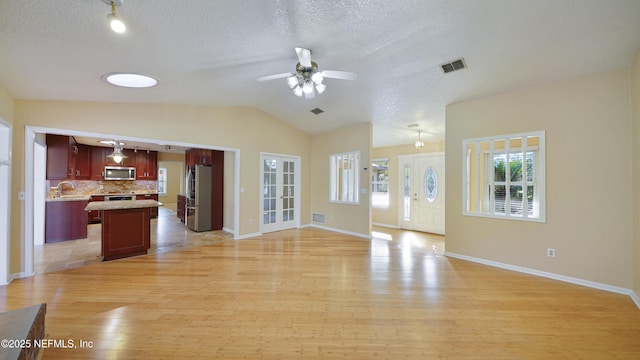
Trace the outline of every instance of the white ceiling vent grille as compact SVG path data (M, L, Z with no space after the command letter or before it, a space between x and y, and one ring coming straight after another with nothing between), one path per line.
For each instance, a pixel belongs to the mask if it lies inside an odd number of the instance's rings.
M467 67L466 63L463 58L461 58L451 62L440 65L442 69L445 74L448 73L459 70L467 68Z

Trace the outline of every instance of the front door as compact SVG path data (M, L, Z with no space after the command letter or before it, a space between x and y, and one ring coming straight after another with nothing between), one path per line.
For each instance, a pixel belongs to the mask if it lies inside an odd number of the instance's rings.
M444 178L444 153L404 156L400 158L400 172L402 179L399 200L401 228L439 234L444 234L445 216L444 199L445 195Z
M297 157L293 157L281 155L261 154L261 160L262 188L262 198L261 205L262 209L261 232L264 233L299 227L299 223L300 159Z

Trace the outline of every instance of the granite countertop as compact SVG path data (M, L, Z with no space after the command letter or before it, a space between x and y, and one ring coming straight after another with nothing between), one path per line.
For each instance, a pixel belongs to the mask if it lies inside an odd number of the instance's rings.
M63 195L63 196L52 198L47 197L46 202L50 202L69 201L89 201L91 197L90 195Z
M120 200L116 201L99 201L89 202L87 206L85 207L85 211L103 210L107 210L128 209L137 208L156 207L161 205L158 201L152 200Z

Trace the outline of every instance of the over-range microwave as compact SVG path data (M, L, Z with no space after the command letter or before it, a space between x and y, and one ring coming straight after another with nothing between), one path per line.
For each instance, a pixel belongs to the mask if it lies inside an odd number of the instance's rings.
M104 180L136 180L136 167L123 167L109 166L105 166L104 170L103 175Z

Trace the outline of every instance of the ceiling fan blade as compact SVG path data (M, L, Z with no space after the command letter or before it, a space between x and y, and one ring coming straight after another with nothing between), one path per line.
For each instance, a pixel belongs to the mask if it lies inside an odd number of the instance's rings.
M282 74L277 74L261 77L256 80L259 81L261 81L259 82L265 81L283 78L295 75L294 73L280 73Z
M310 68L311 66L311 52L309 49L301 48L295 48L296 53L298 57L300 65L306 68Z
M331 78L347 80L356 80L357 78L357 74L352 72L341 71L327 70L323 70L322 73L323 77L327 78Z

